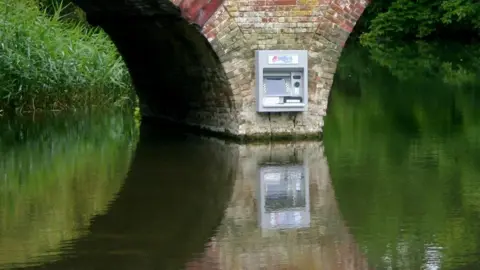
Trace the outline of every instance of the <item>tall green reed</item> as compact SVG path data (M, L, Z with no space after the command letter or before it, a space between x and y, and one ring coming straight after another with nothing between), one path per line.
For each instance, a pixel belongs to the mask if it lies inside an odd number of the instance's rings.
M106 106L123 105L132 101L132 94L130 80L127 69L113 44L105 33L99 29L86 26L84 22L62 21L62 5L57 6L53 15L47 15L45 11L41 11L35 0L0 0L0 112L15 112L19 113L38 110L61 110L82 108L92 106Z

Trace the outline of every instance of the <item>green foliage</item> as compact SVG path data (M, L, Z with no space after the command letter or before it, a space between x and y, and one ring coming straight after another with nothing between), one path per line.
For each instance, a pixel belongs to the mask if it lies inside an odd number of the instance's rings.
M105 211L109 202L122 185L126 174L138 134L130 115L108 112L94 114L80 113L65 118L64 116L37 115L35 121L31 117L17 118L13 121L3 118L0 123L1 138L0 145L0 226L0 265L4 266L13 263L38 263L38 257L48 252L52 255L62 245L62 241L68 241L80 236L90 223L90 218Z
M456 70L453 74L434 68L447 65L446 59L454 59L471 49L464 48L460 51L446 51L441 48L423 45L421 49L411 50L396 48L398 65L394 65L393 56L382 60L381 55L371 58L366 50L351 46L346 48L340 61L333 88L325 129L324 143L335 190L342 214L359 244L368 256L371 267L381 269L422 269L433 260L444 269L476 269L480 267L478 259L480 230L480 184L478 180L480 157L480 99L478 93L480 82L477 77L466 80L462 74L476 74L478 70L472 59L478 59L474 53L471 60L450 64ZM433 253L440 254L438 258L429 257Z
M442 23L446 24L459 23L465 23L473 26L478 30L480 27L480 2L476 1L462 0L449 0L441 2L440 10L442 10L442 15L441 19Z
M474 33L478 38L480 27L480 2L473 0L421 0L415 1L407 0L381 1L372 1L371 6L367 8L363 17L359 23L360 31L365 31L361 36L362 44L373 47L380 41L391 41L432 38L433 37L470 39Z
M36 0L40 9L50 16L55 16L58 12L60 15L60 19L64 21L68 21L81 22L85 23L85 26L88 26L85 13L81 9L74 5L72 0Z
M406 44L397 43L395 44L379 44L369 47L366 53L378 64L388 69L397 79L404 80L412 79L419 76L424 76L439 79L448 84L477 83L477 79L480 74L480 47L473 45L461 45L454 43L449 43L445 42L441 43L433 42L427 43L423 41L415 41L417 42Z
M105 33L97 30L86 28L83 23L62 23L59 9L51 18L45 15L32 0L0 0L2 16L0 18L0 111L14 110L18 112L43 109L48 110L58 110L91 106L110 106L114 104L120 105L130 100L131 95L130 78L122 60L113 44Z

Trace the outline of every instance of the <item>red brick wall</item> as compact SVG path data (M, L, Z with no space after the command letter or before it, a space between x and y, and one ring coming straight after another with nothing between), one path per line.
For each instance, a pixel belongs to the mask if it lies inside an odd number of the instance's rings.
M227 0L223 6L229 14L245 32L249 33L256 30L262 29L269 29L269 32L292 33L300 33L311 32L313 28L324 26L327 23L331 23L330 28L336 26L350 33L368 3L364 0L241 0L231 1ZM216 34L222 30L218 20L211 20L204 32L211 38L214 38Z

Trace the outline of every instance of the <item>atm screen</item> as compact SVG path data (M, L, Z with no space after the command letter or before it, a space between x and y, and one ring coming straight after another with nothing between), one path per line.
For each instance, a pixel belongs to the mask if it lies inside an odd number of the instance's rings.
M265 92L266 96L283 96L288 95L287 83L285 79L283 78L266 78L264 82L265 86Z

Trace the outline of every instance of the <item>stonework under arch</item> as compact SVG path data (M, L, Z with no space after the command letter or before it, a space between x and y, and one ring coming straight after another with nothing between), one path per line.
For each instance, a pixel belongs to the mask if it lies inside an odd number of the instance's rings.
M332 85L337 63L343 47L355 25L368 4L368 0L226 0L203 28L202 32L209 40L222 63L232 89L238 121L237 129L232 131L238 135L263 134L312 134L321 132L323 127L323 118L327 110L329 92ZM304 49L309 51L309 108L307 112L298 114L294 113L257 114L255 110L254 79L254 52L258 49Z

